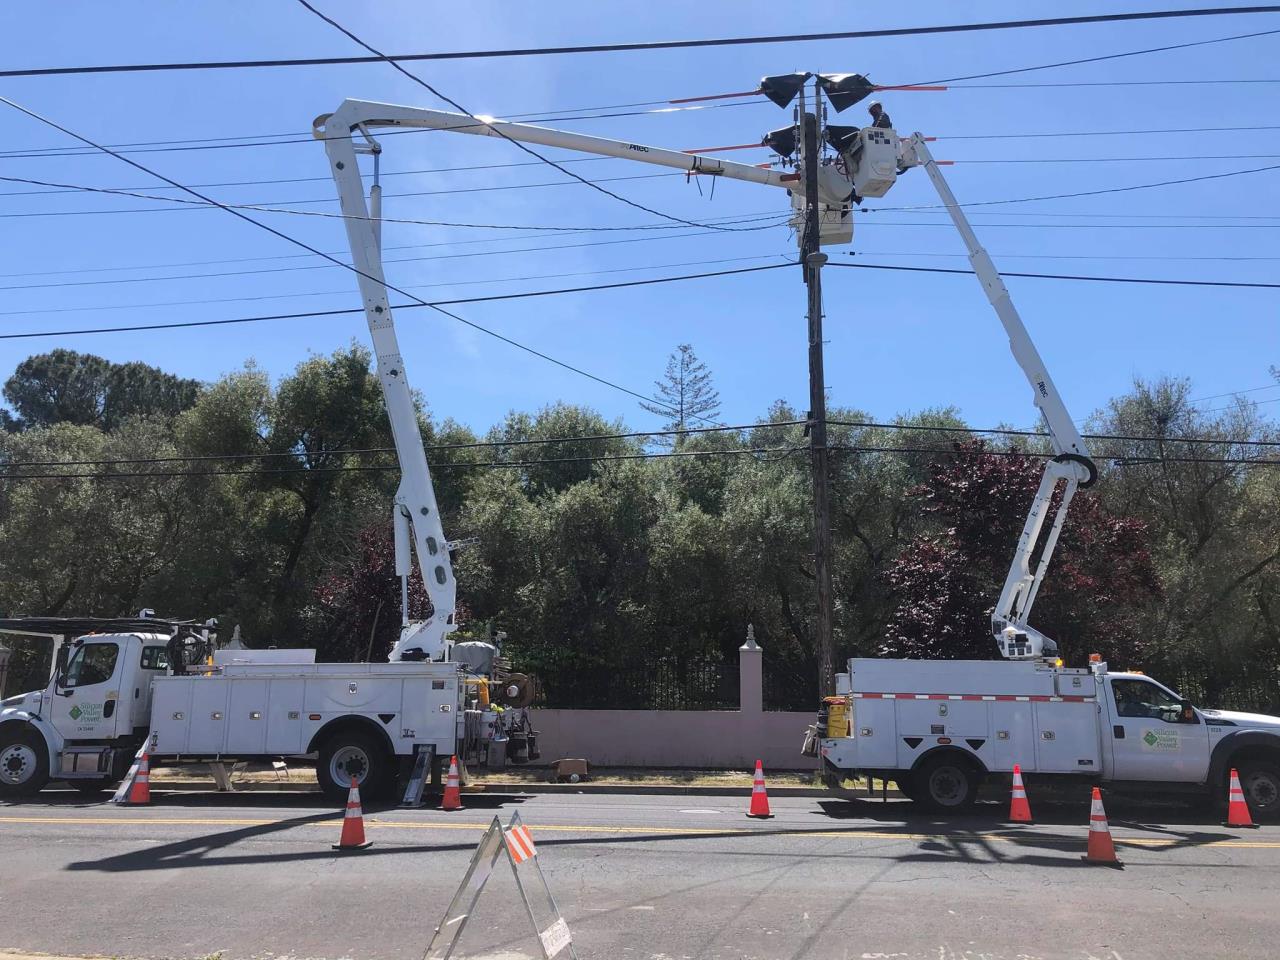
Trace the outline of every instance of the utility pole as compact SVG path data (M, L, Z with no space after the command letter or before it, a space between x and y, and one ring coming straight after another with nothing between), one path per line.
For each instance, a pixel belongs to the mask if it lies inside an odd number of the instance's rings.
M813 494L814 558L816 601L815 639L818 661L818 695L822 697L834 694L833 603L829 451L827 442L821 283L821 268L828 261L820 246L820 221L818 191L819 150L819 129L824 108L820 94L814 89L815 110L811 118L806 111L805 90L801 87L798 104L805 198L805 217L800 251L808 297L808 316L810 403L808 425Z

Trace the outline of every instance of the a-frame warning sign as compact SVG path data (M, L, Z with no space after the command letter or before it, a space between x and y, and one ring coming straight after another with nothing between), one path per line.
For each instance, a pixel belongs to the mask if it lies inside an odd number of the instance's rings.
M448 960L461 936L498 859L505 852L545 960L551 960L562 955L576 960L570 931L548 887L531 833L516 813L505 830L496 816L477 847L467 871L426 951L425 960Z

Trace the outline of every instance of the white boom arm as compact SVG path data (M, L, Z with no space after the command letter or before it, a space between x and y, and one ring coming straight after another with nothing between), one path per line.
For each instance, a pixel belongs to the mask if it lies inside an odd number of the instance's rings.
M356 136L362 119L349 101L336 113L321 134L337 189L361 294L375 352L377 375L381 382L401 474L393 510L396 570L402 581L403 621L401 636L390 652L389 660L416 659L447 660L452 643L447 636L455 630L456 584L421 435L390 308L384 279L380 242L381 189L376 184L371 191L372 214L365 200L357 153L376 154L380 148L371 140L357 145ZM410 566L410 538L433 610L429 620L409 622L406 584Z
M923 165L966 246L971 264L1008 336L1011 352L1026 376L1051 439L1055 456L1049 461L1027 517L1001 595L991 616L992 633L1005 658L1033 658L1056 654L1056 644L1026 623L1061 531L1069 503L1078 486L1090 486L1098 474L1086 446L1066 408L990 256L982 246L932 156L922 135L917 133L903 145L903 165ZM1064 486L1054 516L1032 573L1031 564L1059 484Z

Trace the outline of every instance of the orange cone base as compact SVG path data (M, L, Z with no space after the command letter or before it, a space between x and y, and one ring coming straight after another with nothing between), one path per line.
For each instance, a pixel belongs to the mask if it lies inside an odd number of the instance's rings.
M359 844L345 845L340 843L332 844L331 848L337 851L359 851L364 850L372 846L372 841L367 841Z
M1250 822L1251 823L1233 823L1230 818L1221 824L1223 827L1233 829L1259 829L1259 824Z
M770 813L747 813L745 817L756 819L770 819L774 816Z
M1081 860L1092 865L1103 866L1119 869L1124 869L1124 863L1118 859L1104 860L1093 859L1086 854L1081 856Z

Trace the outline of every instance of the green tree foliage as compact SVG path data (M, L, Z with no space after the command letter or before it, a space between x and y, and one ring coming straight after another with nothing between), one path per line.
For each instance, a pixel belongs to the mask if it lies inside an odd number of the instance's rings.
M193 405L199 390L199 381L180 378L139 362L115 364L100 357L57 348L49 353L33 356L24 361L3 386L4 397L14 407L16 417L6 412L5 426L9 429L43 427L66 423L84 426L96 426L110 433L131 417L153 415L171 417Z
M640 402L641 409L665 418L665 430L680 431L713 423L720 410L720 397L714 387L712 375L705 363L699 360L690 344L680 344L669 357L663 377L655 381L658 402ZM665 442L672 442L668 437Z
M60 351L27 360L5 387L14 412L0 438L0 614L125 615L149 606L164 614L238 623L250 644L314 645L325 660L383 657L400 627L399 592L388 532L397 474L384 406L367 351L354 347L305 361L276 384L252 364L183 395L169 374ZM733 665L749 623L766 653L767 698L775 705L804 706L815 688L812 529L808 441L797 410L776 402L753 430L684 434L669 458L646 459L624 424L570 403L510 414L479 440L464 427L419 416L447 532L480 541L455 555L464 627L492 623L509 633L507 655L542 678L548 697L565 706L653 705L655 676L699 684L712 668ZM1096 648L1121 663L1195 677L1208 700L1251 672L1280 665L1280 470L1215 461L1275 456L1250 441L1280 440L1275 426L1246 401L1209 413L1189 402L1186 383L1140 384L1095 416L1093 431L1140 439L1094 443L1103 478L1076 501L1032 620L1077 660ZM837 655L989 656L988 621L1038 478L1043 447L1029 438L1017 456L982 448L952 410L925 411L880 428L855 409L830 412ZM39 679L47 667L30 641L14 640L16 675ZM127 403L109 395L133 376L152 384L129 387ZM428 603L414 575L414 615Z

